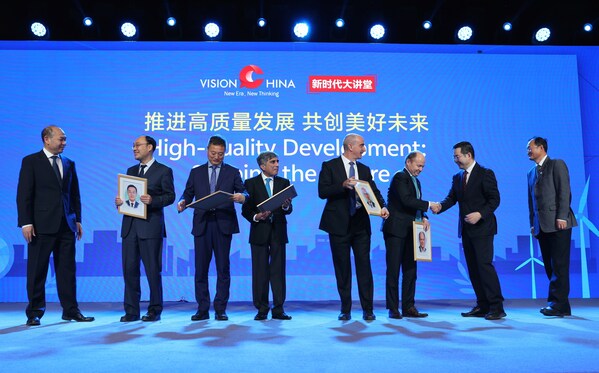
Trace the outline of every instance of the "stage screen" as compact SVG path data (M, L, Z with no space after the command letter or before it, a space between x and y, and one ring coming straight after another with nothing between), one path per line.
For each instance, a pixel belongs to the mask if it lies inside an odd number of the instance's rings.
M575 55L452 53L435 50L409 53L347 44L328 51L325 45L312 48L303 44L161 43L4 43L0 52L3 151L0 184L2 265L0 269L0 301L25 301L26 245L16 221L16 190L21 158L42 148L41 128L52 123L63 128L69 138L64 155L75 161L81 184L84 237L77 245L78 300L83 301L123 301L120 225L122 217L114 208L118 174L135 164L131 145L140 134L154 137L158 143L155 158L173 169L178 201L192 167L205 163L208 137L221 134L228 142L225 162L240 168L244 180L259 173L256 158L261 151L270 150L280 155L280 175L291 180L298 192L289 221L290 242L287 247L287 300L319 300L338 299L327 233L317 229L325 201L318 198L317 181L322 162L340 155L343 136L351 132L363 135L368 150L361 161L372 168L375 182L385 197L394 173L402 169L407 152L418 149L426 154L426 167L420 176L424 200L440 201L446 196L457 168L452 159L454 144L465 139L474 145L477 163L495 170L502 202L496 212L499 232L495 240L495 261L505 298L546 297L547 283L543 267L530 262L516 269L532 257L541 258L535 239L532 248L529 233L526 172L534 165L526 156L526 143L533 134L549 138L549 156L566 160L572 183L573 209L577 209L586 182L585 177L577 60ZM418 263L417 299L473 299L457 229L458 206L438 216L431 216L433 261ZM166 208L167 237L163 252L163 277L165 301L194 300L192 210L178 214L175 205ZM239 215L241 233L234 235L231 253L231 301L251 301L251 264L248 240L249 223ZM380 217L370 217L373 229L371 258L375 282L375 300L385 299L385 251ZM572 297L582 296L578 227L572 235ZM52 271L47 284L48 301L57 301ZM142 299L149 297L146 280L142 277ZM212 267L210 281L213 296L216 277ZM354 280L354 299L358 299Z

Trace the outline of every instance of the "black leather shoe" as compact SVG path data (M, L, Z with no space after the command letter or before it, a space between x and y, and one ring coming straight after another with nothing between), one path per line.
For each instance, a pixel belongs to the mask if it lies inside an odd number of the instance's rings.
M417 310L414 306L413 306L408 309L409 310L403 311L403 317L418 318L424 318L428 316L428 313L422 313Z
M268 315L265 313L261 313L259 312L255 315L254 320L259 321L261 321L266 320ZM274 319L274 316L273 317Z
M402 319L402 316L398 310L399 309L390 309L388 313L388 317L392 319Z
M34 317L28 318L26 324L28 326L37 326L41 325L40 318L36 316Z
M209 314L206 310L205 312L198 311L197 313L191 316L191 320L194 321L208 320L209 318Z
M144 322L153 322L158 321L161 319L161 315L154 312L148 312L140 319Z
M480 307L478 306L474 306L470 311L466 312L462 312L461 315L463 317L485 317L488 312Z
M543 315L551 317L564 317L566 314L550 306L546 306L548 307L541 308L540 311Z
M79 311L78 313L70 315L64 314L62 315L62 319L67 321L71 321L71 320L79 322L91 322L95 320L95 318L93 317L89 317L83 316Z
M367 321L372 321L376 320L376 317L372 311L364 311L363 314L363 319Z
M292 318L292 317L284 312L276 314L274 314L272 315L272 319L283 320L291 320Z
M126 314L120 318L120 322L129 322L136 321L140 320L140 317L138 315Z
M496 312L490 312L488 313L483 317L487 320L499 320L507 316L507 314L503 311L494 311Z
M339 320L343 321L347 321L351 320L351 315L348 311L348 313L343 313L343 312L339 314L338 319Z
M215 315L215 320L221 321L225 321L229 320L228 316L227 316L226 312L222 311L224 312L216 312Z

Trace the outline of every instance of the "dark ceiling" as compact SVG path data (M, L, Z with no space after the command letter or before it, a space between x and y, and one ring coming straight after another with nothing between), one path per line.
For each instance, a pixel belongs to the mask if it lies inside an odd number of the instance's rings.
M0 40L33 40L29 27L32 21L43 21L50 29L49 40L120 40L119 25L126 20L137 23L139 31L139 41L160 41L169 40L192 41L204 40L202 30L205 23L215 21L221 25L222 41L292 41L292 26L296 21L305 19L311 23L310 42L372 42L368 35L368 28L376 22L383 24L387 30L383 43L419 43L456 44L455 33L457 27L467 23L474 28L473 44L501 44L528 45L532 43L532 34L541 26L551 26L552 34L549 45L599 45L599 0L542 1L480 0L435 1L431 0L373 0L365 1L319 0L288 1L278 0L223 0L219 1L149 0L96 1L88 0L21 0L13 5L11 12L5 7L0 16ZM338 17L344 18L347 24L341 32L332 25ZM267 19L268 27L264 30L256 27L256 21L261 16ZM90 28L83 28L82 21L84 16L92 17L95 24ZM165 21L168 16L177 17L176 28L167 28ZM583 23L594 23L595 29L589 33L582 31ZM512 32L503 31L501 25L507 21L513 22ZM433 28L429 30L422 29L422 21L432 20Z

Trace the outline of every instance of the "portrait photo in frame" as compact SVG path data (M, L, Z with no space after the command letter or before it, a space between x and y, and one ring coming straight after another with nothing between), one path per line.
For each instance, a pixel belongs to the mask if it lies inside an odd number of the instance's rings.
M354 188L356 192L360 199L361 203L366 210L369 215L381 216L381 207L378 202L374 193L369 183L365 181L358 180Z
M147 179L123 174L118 174L118 196L123 200L123 204L118 209L119 213L143 219L147 219L147 206L141 202L140 197L142 195L147 194Z
M432 249L431 230L431 226L426 232L424 229L424 224L421 222L413 222L413 231L414 253L414 261L432 261Z

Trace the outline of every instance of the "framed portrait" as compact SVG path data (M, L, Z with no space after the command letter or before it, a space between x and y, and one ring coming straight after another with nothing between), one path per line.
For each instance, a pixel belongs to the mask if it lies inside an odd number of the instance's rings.
M414 253L414 261L432 261L432 249L431 229L430 225L428 231L424 231L424 224L421 222L413 222L413 231Z
M146 219L147 217L147 206L141 202L140 197L142 195L147 194L147 179L123 174L118 174L118 194L123 201L123 204L118 209L119 213L139 218Z
M381 207L379 204L369 183L365 181L358 180L357 184L354 186L357 195L359 196L361 203L366 210L369 215L381 216Z

